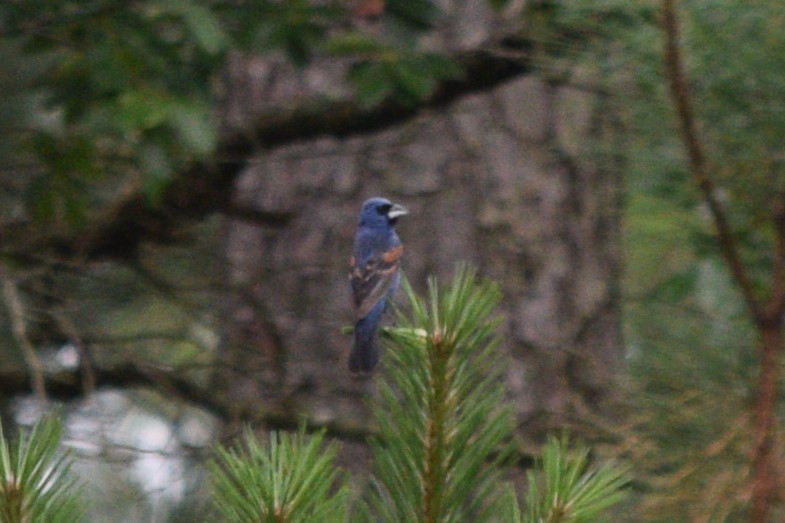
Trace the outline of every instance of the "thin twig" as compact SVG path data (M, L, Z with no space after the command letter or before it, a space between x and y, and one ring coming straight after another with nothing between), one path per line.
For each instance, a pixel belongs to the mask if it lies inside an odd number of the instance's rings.
M38 399L42 402L47 401L43 366L28 335L24 309L16 284L10 278L4 278L4 293L6 304L9 310L13 333L15 339L22 351L23 356L31 374L31 386Z

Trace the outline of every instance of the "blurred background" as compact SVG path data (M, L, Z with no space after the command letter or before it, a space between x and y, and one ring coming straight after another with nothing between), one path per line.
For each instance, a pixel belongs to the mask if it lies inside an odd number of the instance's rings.
M500 356L508 362L505 389L517 416L520 453L533 457L546 435L566 430L594 446L597 456L616 457L633 465L634 492L617 521L738 521L747 518L763 462L770 473L766 499L776 516L783 489L776 477L783 463L778 376L785 288L785 6L778 0L684 0L676 7L677 67L666 52L668 0L354 0L332 1L6 0L0 6L0 418L9 433L55 410L66 420L65 446L71 450L90 503L90 521L155 522L194 521L206 508L203 464L216 442L227 443L248 423L259 432L295 428L301 419L341 442L340 463L359 474L369 466L365 438L372 433L365 398L375 395L374 380L353 378L346 367L351 338L340 332L353 321L347 275L357 213L365 198L382 195L410 209L397 228L406 248L404 274L421 291L429 275L449 279L458 261L467 261L503 289Z

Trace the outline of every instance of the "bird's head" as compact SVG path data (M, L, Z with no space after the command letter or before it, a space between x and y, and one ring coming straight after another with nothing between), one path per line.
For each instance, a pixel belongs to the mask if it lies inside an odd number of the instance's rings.
M394 226L398 218L409 213L405 207L392 203L386 199L377 197L366 200L363 205L360 215L359 226L375 227Z

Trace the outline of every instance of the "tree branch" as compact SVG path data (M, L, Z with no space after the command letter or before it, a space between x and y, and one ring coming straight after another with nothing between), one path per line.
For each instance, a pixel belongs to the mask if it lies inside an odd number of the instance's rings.
M128 260L133 257L142 242L170 243L178 239L182 225L202 218L214 212L237 211L231 207L232 182L257 151L324 136L345 137L377 132L417 116L427 110L445 106L464 96L490 89L505 81L532 71L530 41L519 37L510 37L491 45L459 53L452 57L464 71L462 78L442 81L430 96L416 105L409 105L390 98L374 108L363 107L352 99L330 100L314 100L257 115L243 127L225 130L213 155L209 159L187 166L175 176L157 205L139 191L132 192L115 206L87 232L77 237L46 235L36 240L25 241L24 249L31 252L53 251L60 256L93 260L111 258ZM284 226L293 218L293 214L257 211L251 216L255 222L274 227ZM20 237L17 231L0 231L0 238Z
M6 277L3 282L5 301L9 310L12 326L13 335L22 352L23 357L30 371L27 381L39 401L47 402L47 395L44 378L43 366L28 335L24 307L18 293L16 283Z
M774 242L775 242L773 259L771 291L765 309L765 315L771 323L782 321L783 314L785 314L785 200L778 194L774 203L775 208L773 212L774 236Z
M182 377L159 369L129 363L110 368L94 368L92 376L96 388L104 387L127 388L150 386L159 390L163 393L169 393L203 407L219 416L227 416L226 408L210 393L201 389ZM53 373L47 373L45 377L49 398L61 401L68 401L83 397L85 390L83 374L78 370L64 370ZM0 397L11 397L28 394L32 391L30 373L20 368L7 368L0 370Z
M201 387L184 377L179 369L169 370L131 363L125 363L115 367L93 368L93 377L97 389L109 387L126 389L149 388L169 397L173 397L205 410L227 422L235 422L239 426L249 423L255 426L260 423L266 430L297 430L303 422L303 413L291 410L265 410L257 398L249 398L247 402L225 401L211 389ZM63 370L45 375L49 398L60 401L70 401L84 397L86 393L83 381L85 375L77 370ZM307 418L307 430L315 431L324 429L329 436L344 441L350 441L366 444L369 438L378 436L374 430L363 424L347 424L339 420L322 422ZM23 368L0 368L0 397L12 397L34 393L30 371ZM511 457L520 468L527 469L534 465L534 458L528 448L518 447Z
M688 157L690 174L696 183L709 210L716 232L720 251L742 293L744 299L755 320L759 322L763 315L762 308L739 252L738 243L728 220L727 215L717 195L717 191L710 174L702 142L698 135L692 103L679 43L680 33L677 16L675 12L674 0L662 0L662 28L665 37L664 58L664 67L672 103L677 113L679 129Z
M772 288L769 297L765 301L757 296L740 255L739 247L710 176L702 144L698 137L679 45L679 28L673 0L662 0L662 25L665 37L664 61L672 102L677 111L682 137L688 154L691 174L697 183L709 208L717 233L720 251L743 295L760 337L759 375L754 400L752 473L750 479L751 495L749 519L754 523L768 522L774 499L777 478L775 449L776 427L775 410L778 398L777 387L779 376L778 358L783 348L782 314L785 309L785 209L779 201L774 211L775 242L773 260Z
M235 400L225 400L212 389L198 385L184 376L180 369L167 370L157 367L129 362L113 367L94 367L91 378L97 389L109 387L122 389L147 388L154 390L167 397L173 397L203 409L225 421L261 422L271 429L281 429L296 428L301 420L297 413L262 410L258 398L250 398L246 403L239 403ZM76 369L47 373L44 377L49 398L60 401L71 401L85 396L84 374ZM19 367L0 369L0 397L7 398L34 393L36 387L30 370ZM345 435L348 439L365 440L369 433L367 428L340 426L328 423L325 427L330 427L333 433Z

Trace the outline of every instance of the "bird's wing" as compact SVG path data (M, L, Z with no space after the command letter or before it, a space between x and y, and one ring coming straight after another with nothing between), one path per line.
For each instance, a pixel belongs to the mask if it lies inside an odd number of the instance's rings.
M359 265L355 263L355 259L352 257L350 278L357 319L365 318L370 311L388 292L400 265L403 252L403 245L398 245L377 256L373 257L363 264Z

